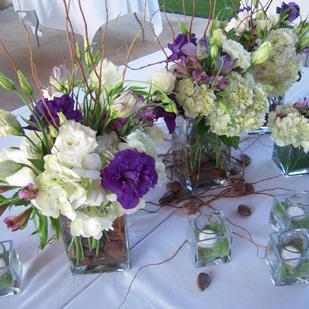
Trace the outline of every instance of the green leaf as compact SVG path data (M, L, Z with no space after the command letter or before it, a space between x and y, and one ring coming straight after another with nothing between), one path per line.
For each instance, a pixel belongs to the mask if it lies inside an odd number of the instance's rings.
M187 27L184 23L185 22L179 21L178 24L178 26L180 30L183 34L188 35L189 33L189 31Z
M240 142L240 138L241 137L237 136L230 137L224 135L220 136L220 138L224 144L229 145L227 146L231 146L236 149L237 149Z
M51 225L54 230L56 234L56 238L59 239L60 235L60 224L59 219L57 219L50 217Z
M40 240L40 249L44 249L47 243L48 233L48 224L47 217L39 213L37 213L37 214L39 218L39 222Z
M14 174L21 169L24 165L10 160L8 160L6 161L0 162L0 179L3 179L10 176Z
M29 159L30 162L39 170L43 172L44 170L44 160L40 159Z

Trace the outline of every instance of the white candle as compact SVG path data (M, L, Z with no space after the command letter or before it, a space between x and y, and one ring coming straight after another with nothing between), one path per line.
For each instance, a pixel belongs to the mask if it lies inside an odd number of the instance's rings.
M287 260L283 262L290 267L294 269L295 268L298 266L300 261L299 260L301 256L301 252L296 248L292 246L287 246L281 250L281 257L285 260Z
M206 229L199 233L199 246L203 248L207 248L207 249L211 248L215 245L217 241L216 236L217 238L217 234L214 231L209 229Z
M5 274L7 273L7 269L2 269L7 266L5 260L2 258L0 258L0 278Z
M289 218L293 218L299 216L303 216L305 213L303 209L301 207L297 206L289 206L287 209L287 214Z

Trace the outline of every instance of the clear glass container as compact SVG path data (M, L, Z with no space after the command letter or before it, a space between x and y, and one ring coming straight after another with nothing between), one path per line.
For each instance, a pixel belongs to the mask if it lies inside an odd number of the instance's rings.
M280 169L284 175L292 176L297 175L303 175L309 173L309 153L304 152L302 147L296 148L291 145L283 147L280 147L274 144L273 153L273 160Z
M297 229L296 230L286 231L281 233L277 232L271 233L270 236L266 251L266 262L273 282L276 286L300 284L309 284L309 235L306 229Z
M124 216L116 219L113 225L113 230L110 230L104 233L98 244L97 248L93 247L90 238L86 238L80 237L80 246L78 250L82 251L83 256L79 261L77 258L76 247L72 245L72 240L73 238L70 232L70 221L65 217L60 218L61 233L64 244L69 260L72 273L76 274L99 273L126 270L130 268L129 247L129 243L127 233L126 217Z
M278 105L283 105L285 100L285 95L281 96L269 96L268 98L269 108L269 112L274 111ZM267 124L268 120L268 112L266 115L264 124L259 128L250 133L253 134L261 134L270 133L270 130Z
M184 187L190 191L194 191L200 188L214 188L224 186L228 184L228 179L231 160L231 148L223 143L218 136L210 132L200 132L199 127L196 121L177 117L176 122L176 129L172 137L172 146L174 157L174 164L177 175Z
M190 245L193 258L193 263L196 268L211 265L215 265L230 262L231 250L232 234L221 212L212 212L207 214L201 214L189 217L188 237L188 241Z
M13 246L13 242L10 240L0 242L0 297L2 296L15 295L20 293L21 291L22 267L22 264L16 251Z
M302 228L309 230L309 194L301 191L297 191L287 194L278 195L274 197L273 203L270 215L270 222L274 230L283 232L283 231Z

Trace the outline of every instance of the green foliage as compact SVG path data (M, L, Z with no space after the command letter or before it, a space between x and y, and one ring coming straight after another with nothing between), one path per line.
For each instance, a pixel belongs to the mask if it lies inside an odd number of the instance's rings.
M301 277L305 276L309 276L309 261L305 261L301 263L300 264L300 265L294 269L291 268L283 264L280 265L277 270L277 276L282 280L283 280L289 277L294 276Z
M198 250L199 258L201 259L205 259L211 257L223 257L228 255L230 250L228 240L225 238L218 240L216 244L211 248L199 248Z
M5 179L5 178L10 176L14 174L20 170L24 165L10 160L5 160L7 161L0 162L0 179Z
M240 142L240 137L238 136L229 137L224 135L222 136L220 136L220 138L224 144L227 144L225 145L230 146L236 149L237 149Z
M160 6L162 11L164 10L164 6L167 12L182 14L188 15L192 15L192 8L193 0L160 0ZM230 11L235 11L235 9L239 7L239 0L217 0L215 16L219 15L219 18L222 19L229 18L231 15ZM204 17L209 17L209 1L201 0L195 0L195 16Z
M229 254L230 249L229 246L229 242L228 240L226 237L219 239L218 240L212 248L205 248L199 247L198 252L199 258L204 259L211 257L223 257ZM206 229L211 230L215 232L217 236L223 235L226 231L223 225L215 223L211 224L207 224L203 229L204 230Z
M4 74L0 73L0 86L6 90L10 91L15 90L16 90L16 88L14 82L5 76Z
M8 287L12 286L13 282L13 280L11 275L9 272L2 277L0 277L0 289L8 288Z
M21 88L24 93L28 96L32 96L33 92L33 90L32 86L29 82L25 76L22 72L18 70L17 73L20 85Z

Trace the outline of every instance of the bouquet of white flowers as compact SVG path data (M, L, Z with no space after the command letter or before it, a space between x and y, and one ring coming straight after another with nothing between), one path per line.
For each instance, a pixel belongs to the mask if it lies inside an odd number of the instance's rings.
M7 217L3 220L12 231L24 228L29 220L33 220L36 228L35 232L40 234L40 249L44 248L48 240L48 220L59 238L61 225L64 233L69 230L68 247L69 254L73 261L73 267L89 264L89 252L94 251L93 256L100 256L106 262L106 254L115 255L108 252L124 252L126 241L122 217L126 214L131 214L145 206L144 195L164 178L164 166L157 156L156 147L162 135L153 122L159 117L157 111L165 111L157 100L164 102L164 108L174 108L172 103L161 90L128 85L119 78L117 67L106 59L99 61L97 56L95 63L88 63L89 78L78 79L76 69L70 74L63 65L54 69L48 88L43 90L44 96L37 102L34 97L32 87L23 74L18 70L20 89L4 75L0 75L0 84L3 88L15 92L29 107L31 114L28 119L17 120L11 113L0 110L0 137L11 135L22 136L20 146L6 149L0 153L0 193L6 192L6 196L0 195L0 215L13 206L26 207L20 215ZM121 259L118 264L126 264Z
M264 62L256 66L253 72L254 77L257 82L271 86L270 96L283 96L295 81L301 78L300 73L302 69L302 54L305 49L309 47L309 25L306 20L302 20L297 24L294 22L300 17L300 7L294 2L282 3L281 7L277 7L276 14L268 14L268 5L263 5L259 2L255 2L250 5L239 8L234 17L227 22L222 23L221 26L228 37L238 41L249 51L254 51L260 47L263 43L268 42L271 46L269 58Z
M279 166L284 173L290 175L308 173L309 171L309 99L305 99L294 104L287 104L278 106L274 112L270 112L268 124L271 129L271 137L275 142L273 159Z

